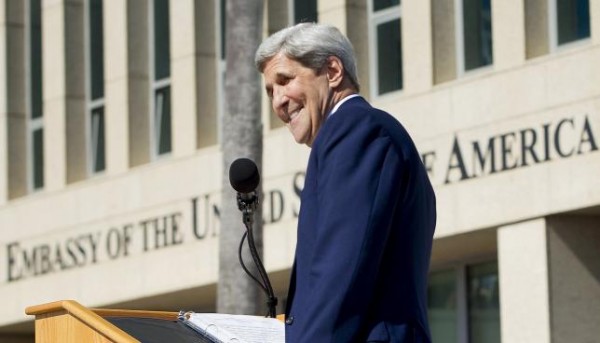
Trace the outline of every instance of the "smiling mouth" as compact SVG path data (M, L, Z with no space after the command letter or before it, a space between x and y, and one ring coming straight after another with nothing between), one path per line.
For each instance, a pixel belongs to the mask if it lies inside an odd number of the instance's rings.
M300 112L302 108L298 108L292 112L288 113L288 123L291 123L294 119L298 117Z

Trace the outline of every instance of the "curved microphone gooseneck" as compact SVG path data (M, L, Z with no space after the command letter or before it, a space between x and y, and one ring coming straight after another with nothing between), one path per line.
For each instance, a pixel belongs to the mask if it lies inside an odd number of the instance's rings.
M255 245L252 226L253 222L253 214L259 201L256 189L260 181L260 177L257 166L252 160L245 158L239 158L232 163L229 170L229 175L230 183L237 192L237 201L239 210L243 213L243 220L246 230L240 242L238 253L239 260L243 269L261 288L265 293L267 297L268 317L274 318L276 314L277 299L274 294L270 281L259 255ZM246 267L242 258L242 253L243 243L247 236L250 252L261 278L262 282L255 277Z

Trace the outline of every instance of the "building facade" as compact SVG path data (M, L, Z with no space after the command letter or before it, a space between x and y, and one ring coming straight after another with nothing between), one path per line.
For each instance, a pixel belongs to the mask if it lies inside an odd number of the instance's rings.
M434 342L594 342L600 337L600 94L600 0L337 0L331 1L265 0L265 35L296 22L308 20L334 24L354 42L362 93L373 105L394 114L413 136L438 196L438 220L432 256L429 289L429 315ZM0 5L0 341L5 342L33 342L33 320L23 313L26 306L72 298L86 306L165 310L214 311L218 270L219 207L220 195L222 169L219 128L224 109L224 0L1 0ZM309 148L297 145L271 112L263 97L264 148L263 175L264 262L280 299L285 297L294 251L299 200Z

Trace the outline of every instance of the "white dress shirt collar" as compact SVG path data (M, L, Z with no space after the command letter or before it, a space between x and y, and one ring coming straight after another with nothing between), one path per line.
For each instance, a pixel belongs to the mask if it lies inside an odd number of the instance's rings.
M345 97L337 103L329 114L328 117L334 114L339 108L342 104L351 99L357 97L361 95L354 93L356 94L352 94Z

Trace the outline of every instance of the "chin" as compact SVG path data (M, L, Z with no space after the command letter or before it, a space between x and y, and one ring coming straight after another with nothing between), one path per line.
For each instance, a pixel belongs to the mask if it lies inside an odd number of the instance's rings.
M306 136L304 135L295 135L297 134L293 131L291 131L291 133L293 137L296 142L296 143L301 144L306 144L306 143L308 140Z
M299 138L295 138L296 143L302 145L307 145L305 146L311 147L312 143L311 145L312 142L307 139L303 137Z
M304 139L300 138L295 138L296 143L301 144L305 144L306 142Z

